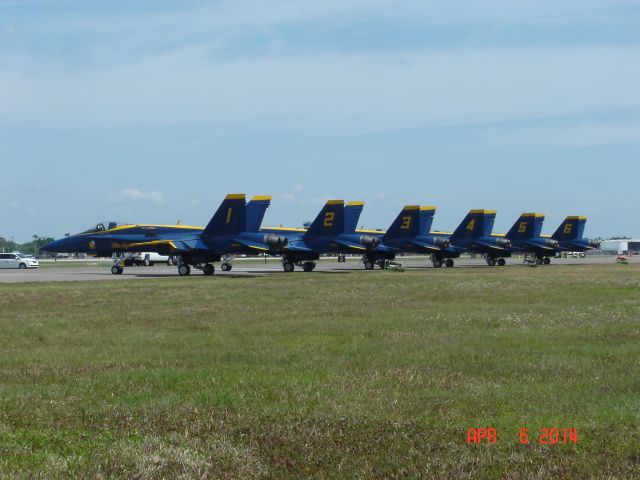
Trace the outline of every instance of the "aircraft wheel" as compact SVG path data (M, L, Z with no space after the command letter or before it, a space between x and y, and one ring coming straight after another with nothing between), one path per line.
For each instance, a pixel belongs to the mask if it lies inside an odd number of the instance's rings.
M446 259L445 262L446 267L448 268L452 268L454 266L454 262L453 259Z
M433 259L432 263L435 268L441 268L443 264L443 263L442 259L436 258L437 259Z
M215 268L213 264L209 264L209 263L203 266L203 273L206 275L213 275L215 271Z
M314 262L312 262L308 261L310 262L305 262L303 265L303 271L308 272L309 272L313 271L316 265Z
M364 268L367 270L372 270L374 267L374 263L368 260L364 262Z
M221 265L221 269L226 272L231 271L232 267L232 265L227 263L222 263Z
M536 257L535 262L536 265L542 265L543 263L543 259L539 257Z
M283 268L285 272L293 272L295 268L294 264L290 262L283 262Z
M547 257L545 257L543 262L545 265L549 265L551 263L551 259Z
M123 269L120 267L116 266L112 266L111 269L111 273L115 275L121 274L123 273Z
M190 274L191 270L189 265L185 264L181 264L178 268L178 272L180 276L187 276Z
M506 264L506 262L504 258L501 258L497 260L498 265L501 266L505 266Z
M492 257L487 257L487 264L492 267L496 265L496 259Z

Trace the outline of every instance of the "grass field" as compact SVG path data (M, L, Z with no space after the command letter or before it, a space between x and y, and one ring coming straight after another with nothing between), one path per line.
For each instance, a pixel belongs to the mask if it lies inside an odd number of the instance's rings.
M380 272L276 274L260 278L198 277L137 281L0 285L0 477L247 478L542 478L640 478L640 267L614 265L444 269L400 273ZM574 427L580 439L577 445L539 445L537 434L541 427ZM496 445L467 445L467 428L494 427L499 435ZM523 426L529 428L531 443L521 446L518 433Z

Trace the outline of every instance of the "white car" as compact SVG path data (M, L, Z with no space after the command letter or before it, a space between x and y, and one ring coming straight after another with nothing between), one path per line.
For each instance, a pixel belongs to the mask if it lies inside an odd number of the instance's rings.
M0 268L15 268L20 269L35 268L39 268L39 261L32 256L19 253L0 253Z
M140 266L152 266L156 263L165 263L168 265L174 265L172 257L161 255L155 252L138 252L133 254L125 260L125 265L130 266L134 264Z

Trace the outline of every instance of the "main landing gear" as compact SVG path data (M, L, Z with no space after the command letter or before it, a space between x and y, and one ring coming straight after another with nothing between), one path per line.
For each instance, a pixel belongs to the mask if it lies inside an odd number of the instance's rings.
M507 261L503 258L496 258L492 256L487 256L486 259L487 264L492 267L497 265L500 266L505 266Z
M284 258L283 258L282 262L283 270L288 273L294 271L296 265L302 268L304 272L312 272L316 266L316 262L312 261L303 261L305 262L299 261L294 263L294 261Z
M440 268L444 265L448 268L452 268L455 264L453 259L449 258L445 259L442 257L436 255L432 255L431 258L432 263L435 268Z

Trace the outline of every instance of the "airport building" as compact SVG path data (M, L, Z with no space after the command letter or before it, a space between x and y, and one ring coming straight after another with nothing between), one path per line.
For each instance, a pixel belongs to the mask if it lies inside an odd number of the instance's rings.
M602 241L600 248L603 254L609 254L640 255L640 239L618 239L614 240L608 240Z

